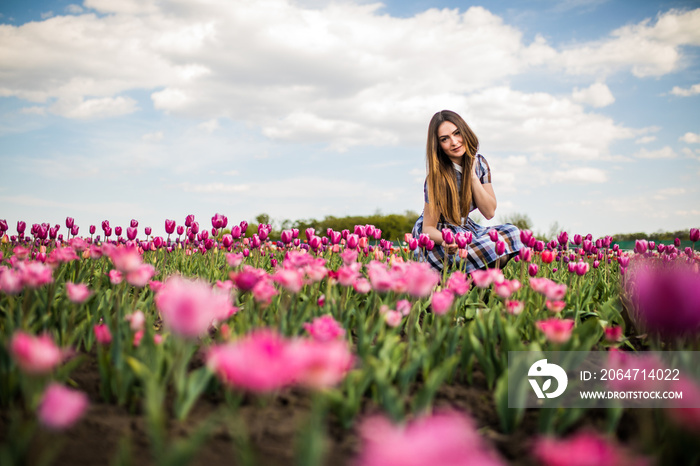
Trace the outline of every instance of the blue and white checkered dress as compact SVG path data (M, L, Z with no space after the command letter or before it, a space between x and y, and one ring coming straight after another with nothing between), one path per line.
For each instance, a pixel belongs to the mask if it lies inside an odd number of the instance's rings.
M496 244L490 239L488 232L492 229L498 231L500 240L504 241L506 246L503 256L511 257L524 247L520 239L520 230L512 224L507 224L485 227L480 226L468 217L462 219L462 225L455 225L448 223L442 215L437 225L439 231L445 228L452 230L455 234L462 232L471 232L473 236L472 242L468 245L468 254L466 258L466 272L470 272L476 269L483 269L500 257L496 252ZM443 247L436 245L432 251L425 251L425 257L422 251L417 250L416 254L419 260L425 260L438 271L442 271L445 254ZM475 172L482 184L491 184L490 168L486 160L481 154L477 154ZM421 214L414 227L412 233L415 238L419 237L422 232L423 224L423 214ZM458 255L448 256L448 264L461 260ZM462 173L456 170L457 186L461 188L461 181ZM428 203L427 180L424 186L425 203ZM472 202L470 212L477 208Z

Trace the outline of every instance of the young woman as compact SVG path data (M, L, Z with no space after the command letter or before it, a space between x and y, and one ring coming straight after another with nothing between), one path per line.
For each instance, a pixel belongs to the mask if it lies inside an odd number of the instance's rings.
M491 180L490 168L486 160L481 154L477 154L478 138L458 113L443 109L432 117L429 125L426 154L428 175L424 187L425 203L423 213L414 225L413 236L417 238L423 233L428 235L435 244L434 250L426 252L425 258L435 269L442 270L446 253L449 264L453 261L458 249L456 243L444 244L442 229L450 229L454 234L471 232L473 238L467 249L466 272L495 266L502 267L523 247L518 228L510 224L487 227L480 226L468 217L469 213L477 208L486 219L494 218L497 203ZM498 231L498 240L505 242L505 249L501 254L497 254L497 245L488 234L490 230Z

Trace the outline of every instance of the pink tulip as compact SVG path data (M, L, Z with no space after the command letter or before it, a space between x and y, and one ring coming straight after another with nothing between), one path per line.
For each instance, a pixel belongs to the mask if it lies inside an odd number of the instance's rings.
M492 229L488 231L489 239L490 237L491 241L495 243L499 241L499 235L497 230L493 229Z
M292 293L298 293L304 285L303 278L302 274L298 270L294 269L282 269L277 271L276 271L273 277L274 281L279 284L288 291Z
M221 322L230 317L236 310L231 304L229 295L215 291L205 282L198 280L190 280L177 276L171 276L166 280L161 288L157 293L154 300L156 307L160 311L164 325L176 334L186 338L195 338L206 333L212 323Z
M367 279L363 278L358 278L353 285L353 287L357 293L364 294L368 294L371 289L371 285L369 281Z
M635 266L625 284L626 294L632 299L633 309L631 315L646 331L668 337L678 337L684 335L697 335L700 331L700 274L695 267L683 263L673 267L666 266L652 262L643 261Z
M337 280L340 285L349 287L353 285L360 275L361 264L358 262L354 262L349 265L345 265L340 267L337 272Z
M131 271L126 274L126 278L127 282L133 286L140 288L146 286L153 276L155 275L156 271L153 265L149 264L142 264L136 269Z
M524 308L524 304L522 301L512 300L506 300L505 304L507 312L514 315L519 315L522 311Z
M518 257L519 257L521 261L528 262L532 261L532 249L525 247L520 250L519 253Z
M88 398L85 393L65 387L56 383L51 383L45 391L40 402L37 413L38 418L42 425L50 429L57 430L61 430L69 428L75 424L83 415L89 404Z
M63 353L55 344L51 338L45 334L37 337L19 330L14 333L10 343L10 353L15 361L22 371L31 374L44 374L49 372L61 362L63 358Z
M574 325L574 321L570 319L563 319L551 318L546 320L536 322L536 326L544 333L547 340L554 343L561 344L566 342L570 339Z
M612 441L597 433L584 431L564 439L558 439L546 437L539 438L535 444L533 453L543 466L609 466L632 465L646 465L650 462L645 458L634 457Z
M104 345L109 345L112 340L112 336L109 327L105 324L96 324L93 328L95 335L96 340L99 344Z
M449 290L442 290L434 293L431 299L431 307L432 311L437 315L442 315L447 313L450 309L453 303L454 299L454 294Z
M23 287L22 278L22 274L14 269L10 269L6 267L0 267L0 291L7 294L17 294L21 292Z
M557 236L557 240L559 244L563 249L567 249L569 241L568 233L566 232L562 232Z
M137 235L137 229L134 227L127 227L127 239L131 241L135 240Z
M696 228L691 228L689 232L689 240L694 243L700 241L700 229Z
M110 281L111 285L116 285L121 283L123 279L123 277L122 273L115 269L111 269L108 274Z
M345 330L340 323L335 320L331 315L325 315L316 318L310 323L304 323L303 327L313 339L322 342L329 341L341 338L345 335Z
M206 364L225 385L254 392L269 392L282 388L291 384L296 374L290 362L288 342L277 334L269 330L257 330L234 342L211 347L207 353Z
M23 285L36 290L46 284L53 282L53 275L52 277L53 270L49 267L38 262L19 262L16 266L16 270L20 273Z
M465 273L458 271L454 271L450 276L447 283L447 288L455 294L461 296L468 292L470 287L470 282L467 275Z
M271 281L266 274L262 279L258 281L251 291L256 302L260 304L265 307L271 304L272 297L278 294L278 292L271 282Z
M287 351L288 365L293 371L294 383L309 388L319 390L331 388L342 381L354 363L354 357L345 341L339 340L333 340L326 342L320 342L316 340L298 339L290 343Z
M538 271L538 265L533 263L528 265L528 275L532 277L534 277L537 275Z
M577 275L582 276L584 275L588 272L589 268L589 264L587 262L579 261L575 266L575 271Z
M171 220L167 219L165 221L165 230L168 235L172 234L175 232L176 224L175 220Z
M455 238L454 234L451 230L447 229L442 229L441 234L442 234L442 238L445 244L451 244L453 243Z
M291 244L293 239L291 230L283 230L281 233L281 241L286 245L287 245Z
M131 330L136 331L142 330L145 324L145 316L143 312L138 310L131 314L125 316L125 320L129 321Z
M546 251L542 251L541 258L543 263L549 264L549 263L553 262L556 256L556 255L553 251L547 250Z
M66 293L69 300L74 303L81 303L88 299L92 293L85 284L75 284L70 282L66 282Z
M500 241L500 240L496 242L496 253L500 256L502 256L505 252L506 247L506 243L504 241Z
M503 465L504 463L484 442L470 419L457 412L447 411L414 420L405 425L395 425L383 417L376 416L366 419L359 427L362 444L361 452L355 464L359 466L422 466L426 465L455 466L466 466L470 465L489 466Z
M561 300L546 300L546 306L548 310L555 313L560 312L566 307L566 302Z
M136 247L124 246L126 247L116 247L110 250L108 254L116 269L123 273L127 273L138 269L141 265L142 261L141 256Z
M263 270L257 269L250 266L245 266L239 273L230 272L230 277L238 289L244 292L252 290L265 273Z
M73 218L71 217L67 217L65 223L67 229L69 230L73 227L75 223Z
M418 298L427 297L439 282L440 278L439 274L428 264L424 262L410 262L407 265L403 278L406 290L411 297Z
M622 341L623 336L622 327L616 326L614 327L604 327L604 333L605 339L610 342L618 342Z
M496 269L478 270L478 269L471 272L473 282L477 287L482 288L488 288L492 283L496 282L500 282L504 280L503 274L500 270Z
M412 305L409 300L403 299L398 301L396 305L396 309L402 316L406 316L410 314L412 306Z
M398 327L401 323L403 315L399 311L395 310L387 310L383 313L384 319L387 325L393 328Z
M120 226L118 226L114 228L115 233L117 236L121 236L122 232L122 227Z
M648 243L647 241L642 239L643 240L635 240L635 244L634 251L639 254L643 254L647 251L648 247Z
M533 236L533 235L532 231L526 229L520 231L520 238L522 243L527 245L530 241Z

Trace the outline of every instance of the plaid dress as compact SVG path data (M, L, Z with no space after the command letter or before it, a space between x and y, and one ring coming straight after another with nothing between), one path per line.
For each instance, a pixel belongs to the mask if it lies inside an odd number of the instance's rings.
M504 241L506 246L503 256L511 257L524 247L520 239L519 229L511 224L507 224L485 227L480 226L468 217L462 219L462 225L454 225L446 222L442 214L436 228L440 231L445 228L452 230L454 234L469 231L473 236L472 242L467 246L468 254L466 258L466 272L470 272L476 269L483 269L500 257L496 251L496 244L490 239L488 232L492 229L498 231L500 240ZM432 251L426 251L416 250L417 260L426 261L438 271L442 271L445 253L443 247L436 245ZM491 184L490 168L486 160L481 154L477 154L475 172L482 184ZM420 215L411 234L417 239L422 232L423 224L423 214ZM457 254L447 257L449 266L455 261L459 263L462 259ZM455 169L455 174L457 178L457 186L461 188L461 173ZM427 180L424 186L425 203L428 203ZM470 212L477 208L472 202Z

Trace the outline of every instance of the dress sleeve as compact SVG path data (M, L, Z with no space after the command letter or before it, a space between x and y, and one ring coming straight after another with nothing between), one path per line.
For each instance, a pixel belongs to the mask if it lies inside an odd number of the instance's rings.
M481 184L488 184L492 183L491 178L491 174L489 165L484 156L477 154L477 159L478 165L476 169L478 178L479 177Z

